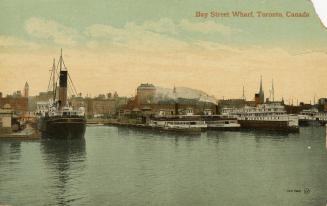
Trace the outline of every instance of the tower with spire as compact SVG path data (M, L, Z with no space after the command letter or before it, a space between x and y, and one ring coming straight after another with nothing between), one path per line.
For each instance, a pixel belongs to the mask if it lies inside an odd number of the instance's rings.
M255 103L256 105L261 104L263 104L265 102L264 99L264 93L262 83L262 77L261 75L260 81L260 85L259 92L255 94Z
M275 95L274 90L274 82L272 78L272 86L271 91L272 99L273 103L275 100L274 97L275 97L274 93Z
M259 93L259 103L262 104L264 103L264 93L262 83L262 75L260 78L260 89L258 95Z
M245 100L246 100L245 94L244 85L243 86L242 99Z
M24 97L28 97L29 95L29 86L28 82L26 82L24 88Z

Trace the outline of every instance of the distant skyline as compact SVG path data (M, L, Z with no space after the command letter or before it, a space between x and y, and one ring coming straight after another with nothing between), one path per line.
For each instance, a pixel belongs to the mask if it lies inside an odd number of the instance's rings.
M201 90L218 98L241 98L244 84L246 99L252 99L254 94L259 90L260 75L262 75L265 94L268 98L272 79L274 79L275 99L290 99L308 102L314 98L327 97L327 84L323 84L327 78L327 29L323 27L310 1L278 0L273 1L261 0L221 0L217 1L207 0L202 1L190 0L186 1L174 0L168 2L143 0L137 1L127 0L123 1L101 0L94 2L75 0L68 1L58 0L34 0L23 2L16 0L0 2L2 10L0 14L0 91L7 95L17 90L22 90L27 80L30 86L30 96L47 89L53 58L59 59L60 48L63 48L63 57L77 89L84 94L90 93L94 95L116 91L123 96L135 95L135 89L139 84L148 82L158 86L170 88L183 86ZM302 18L199 18L194 16L197 11L205 12L216 11L231 11L308 12L311 16Z

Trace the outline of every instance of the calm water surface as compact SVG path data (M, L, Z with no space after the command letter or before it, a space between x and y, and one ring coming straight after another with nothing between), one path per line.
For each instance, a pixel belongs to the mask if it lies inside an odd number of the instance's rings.
M200 136L188 136L169 134L161 134L124 128L108 127L88 127L86 131L85 140L69 142L63 141L47 141L43 140L34 142L0 141L0 204L19 205L110 205L118 206L171 205L185 206L194 205L294 205L298 206L307 205L327 205L327 164L326 133L325 128L302 128L299 134L287 134L251 132L210 132L204 133Z

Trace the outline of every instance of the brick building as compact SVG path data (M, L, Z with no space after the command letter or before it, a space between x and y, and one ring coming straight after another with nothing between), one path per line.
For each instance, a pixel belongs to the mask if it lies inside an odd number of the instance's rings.
M216 105L212 103L206 102L202 102L197 99L189 99L179 98L175 100L170 99L168 100L160 101L156 103L148 104L139 104L136 98L129 100L127 104L122 106L119 112L121 117L125 116L127 117L131 117L157 115L185 115L190 114L201 115L206 112L210 112L212 114L217 114L218 110Z
M118 113L118 109L121 105L125 105L127 102L127 98L125 97L118 97L118 95L116 92L113 96L109 93L106 95L101 94L97 97L93 98L86 97L88 98L78 97L72 97L72 98L68 100L73 107L74 109L78 109L80 107L84 107L85 109L86 114L88 118L99 117L105 117L103 118L111 117L117 114Z
M147 83L145 84L141 84L141 85L137 87L137 91L136 98L138 104L149 104L153 103L156 92L156 89L154 85L152 84Z
M28 97L23 97L19 91L17 91L12 95L8 95L5 97L3 97L1 91L0 94L0 108L2 108L6 105L10 105L10 106L14 113L21 115L28 111Z

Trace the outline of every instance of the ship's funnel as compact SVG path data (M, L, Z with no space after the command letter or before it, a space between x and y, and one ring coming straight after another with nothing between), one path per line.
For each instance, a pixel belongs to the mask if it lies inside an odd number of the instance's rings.
M66 105L67 97L67 71L60 71L59 84L59 107L61 108Z
M179 115L179 104L177 103L175 103L174 107L175 111L175 115Z

